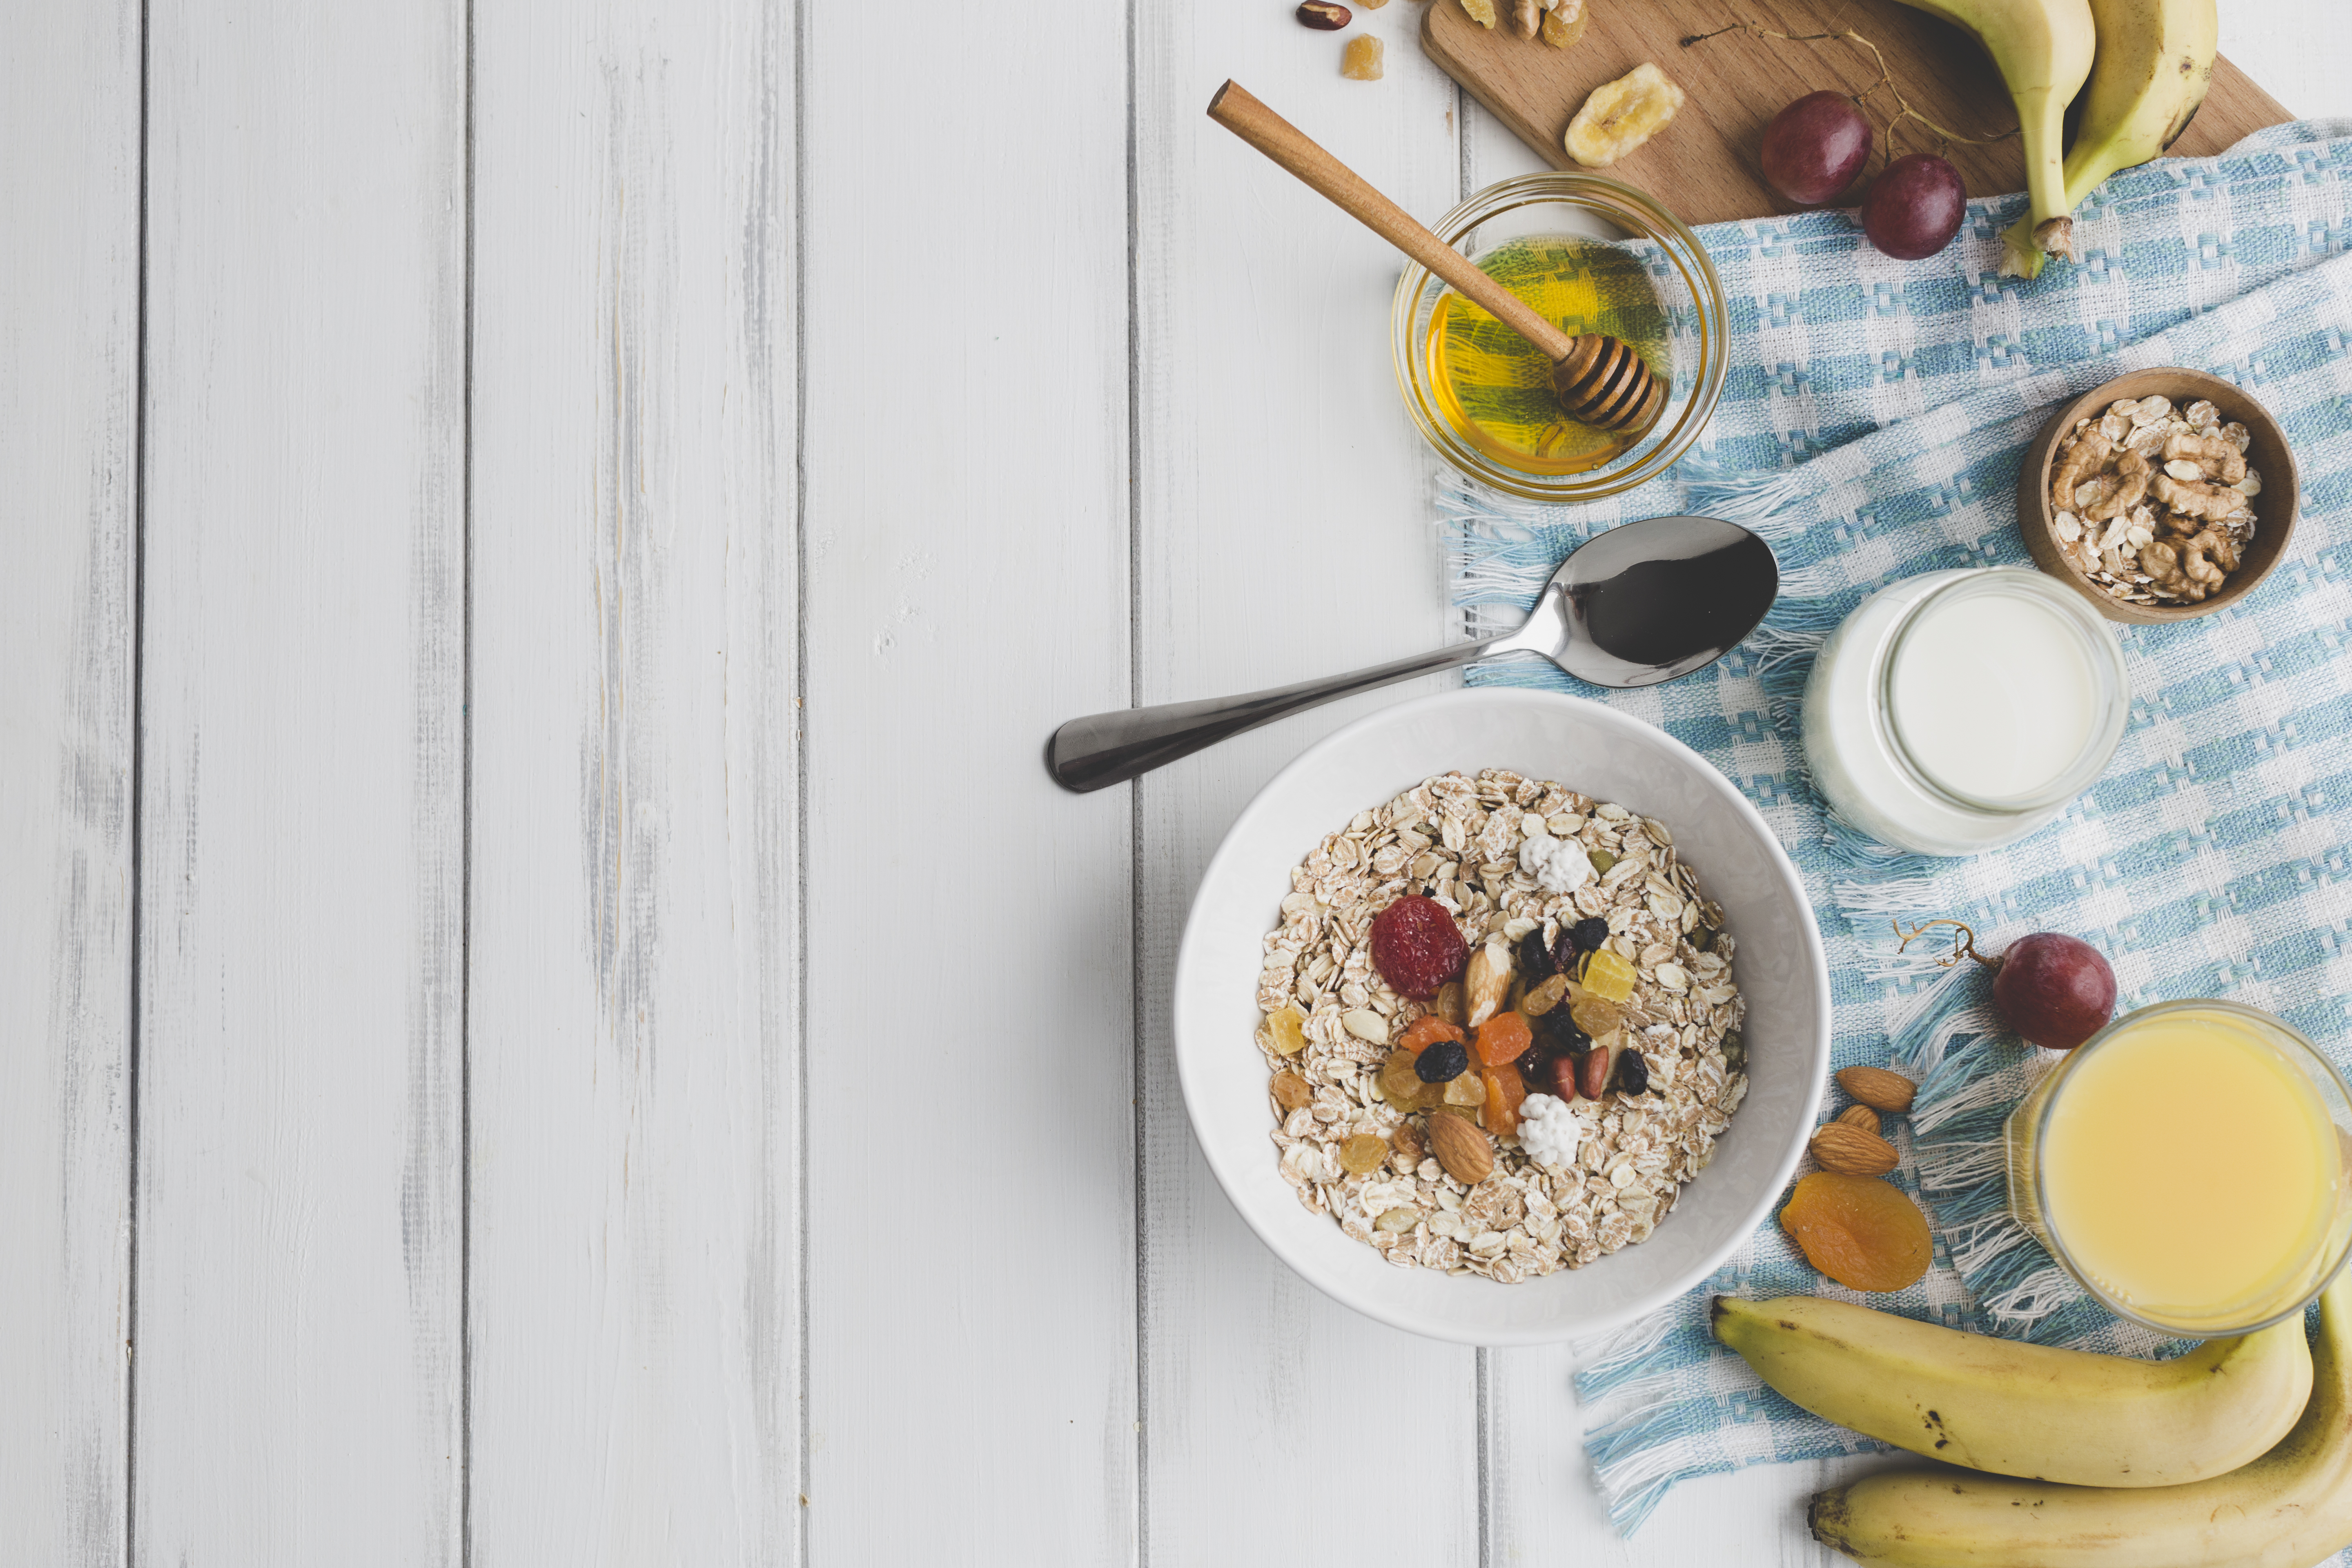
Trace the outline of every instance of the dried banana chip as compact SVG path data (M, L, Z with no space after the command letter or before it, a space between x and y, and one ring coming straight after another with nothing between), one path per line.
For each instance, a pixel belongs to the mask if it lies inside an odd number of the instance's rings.
M1488 29L1494 29L1497 24L1496 0L1461 0L1465 11L1471 18Z
M1607 167L1643 145L1672 120L1686 96L1655 64L1646 61L1623 77L1595 89L1570 123L1564 139L1566 150L1578 163L1588 167Z

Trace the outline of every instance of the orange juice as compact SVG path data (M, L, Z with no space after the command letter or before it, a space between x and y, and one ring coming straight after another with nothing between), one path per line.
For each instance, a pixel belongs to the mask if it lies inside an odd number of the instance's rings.
M2301 1038L2253 1009L2211 1002L2167 1005L2130 1016L2062 1065L2011 1119L2011 1206L2082 1280L2124 1314L2185 1333L2229 1332L2289 1312L2318 1288L2342 1255L2347 1228L2343 1143L2334 1119L2342 1087Z

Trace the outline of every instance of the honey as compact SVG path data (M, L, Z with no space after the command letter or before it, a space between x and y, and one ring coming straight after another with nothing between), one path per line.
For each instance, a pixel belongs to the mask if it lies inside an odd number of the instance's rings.
M1644 431L1601 431L1565 417L1550 387L1550 361L1539 351L1474 302L1448 289L1433 306L1423 340L1427 379L1445 420L1464 439L1500 464L1530 474L1564 475L1589 471L1613 460L1639 440ZM1617 337L1634 349L1662 379L1671 381L1666 312L1640 259L1621 246L1570 237L1538 236L1511 239L1475 258L1475 264L1544 317L1572 335L1591 331Z

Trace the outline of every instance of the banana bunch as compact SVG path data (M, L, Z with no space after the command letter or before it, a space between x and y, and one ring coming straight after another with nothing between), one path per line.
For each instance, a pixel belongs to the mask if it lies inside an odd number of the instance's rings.
M2301 1314L2272 1329L2191 1352L2199 1375L2167 1375L2168 1367L2017 1345L1913 1325L1885 1328L1869 1310L1795 1299L1717 1309L1717 1331L1783 1392L1811 1408L1839 1407L1886 1429L1874 1435L1979 1468L2020 1468L2033 1479L1983 1476L1939 1466L1903 1466L1815 1495L1808 1517L1815 1538L1861 1562L1906 1568L2214 1568L2228 1564L2307 1568L2352 1543L2352 1277L2339 1276L2322 1297L2318 1346L2303 1363L2288 1349L2303 1345ZM2265 1405L2307 1385L2299 1417L2259 1457L2214 1473L2279 1419ZM2047 1477L2104 1475L2105 1484L2070 1484ZM1928 1426L1950 1435L1941 1449Z
M2182 132L2207 93L2217 49L2216 0L1905 0L1973 33L1991 54L2020 116L2028 175L2029 210L2004 236L2003 276L2035 277L2050 254L2074 260L2071 211L2107 175L2155 158ZM2061 161L2063 112L2088 79L2075 139Z

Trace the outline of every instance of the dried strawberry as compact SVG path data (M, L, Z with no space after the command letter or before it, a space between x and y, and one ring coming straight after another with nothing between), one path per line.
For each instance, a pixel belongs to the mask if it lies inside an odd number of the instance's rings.
M1370 935L1372 961L1382 978L1401 995L1416 999L1430 999L1441 986L1462 976L1469 956L1466 942L1445 908L1428 897L1410 895L1397 899L1373 919Z

